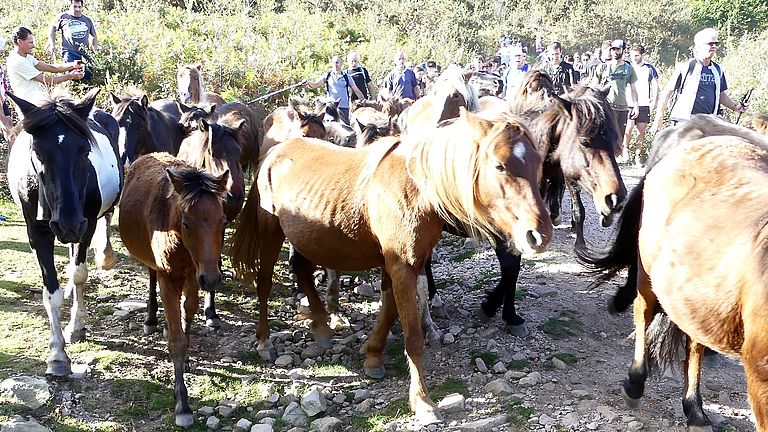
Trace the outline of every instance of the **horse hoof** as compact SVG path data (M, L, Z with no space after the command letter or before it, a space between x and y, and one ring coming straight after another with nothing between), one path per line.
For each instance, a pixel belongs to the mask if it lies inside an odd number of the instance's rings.
M481 322L486 323L490 322L493 317L486 314L482 307L477 309L477 317Z
M205 324L206 326L213 329L217 329L221 328L222 322L219 318L207 318Z
M437 330L433 329L429 331L428 331L426 335L426 343L431 346L434 344L436 346L440 346L443 338L443 333Z
M439 423L443 421L443 417L438 410L434 409L426 412L416 413L415 416L418 422L422 426L427 426L432 424Z
M524 338L528 336L529 332L525 324L515 325L509 325L509 324L505 326L505 330L510 334L517 337Z
M157 332L157 324L151 324L153 325L145 324L143 326L143 332L145 335L149 335L153 334Z
M94 258L95 264L98 269L105 270L110 270L116 267L118 261L113 251L111 251L105 254L97 254Z
M635 399L630 397L626 392L625 388L623 386L621 389L622 396L627 406L634 409L639 407L640 405L640 399Z
M257 348L257 352L262 360L269 362L273 362L277 359L277 354L274 348L270 348L260 349Z
M192 414L177 414L175 417L175 424L180 427L185 428L191 427L193 425L194 421Z
M366 375L372 378L376 379L380 379L384 378L386 372L384 367L366 367L365 369Z
M48 361L47 364L46 375L58 377L63 377L71 375L71 363L67 361L57 360L52 361Z
M66 343L73 343L82 342L86 340L86 330L84 329L74 330L70 330L65 327L64 335Z

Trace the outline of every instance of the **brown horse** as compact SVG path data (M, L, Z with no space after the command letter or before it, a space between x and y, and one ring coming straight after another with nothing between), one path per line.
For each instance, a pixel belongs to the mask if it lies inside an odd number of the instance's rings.
M764 135L768 136L768 114L763 113L755 116L752 120L752 125L755 130Z
M219 94L205 91L203 79L201 71L203 66L200 63L192 65L181 65L177 70L177 84L179 100L186 105L195 104L203 104L201 105L212 104L222 105L226 102Z
M592 269L609 271L608 278L621 268L630 267L630 278L621 290L632 290L639 295L634 304L635 340L634 358L623 386L625 401L635 407L643 393L651 359L663 366L677 360L678 347L674 342L686 339L683 410L690 430L711 431L713 427L704 412L699 387L701 362L705 346L741 358L745 368L749 397L760 432L768 431L768 335L768 288L765 266L768 261L765 201L768 197L765 187L768 177L768 141L760 135L712 116L697 115L683 125L665 130L656 138L645 176L630 195L617 227L617 235L609 250L598 253L577 246L577 255Z
M265 133L260 152L261 159L266 157L268 150L275 146L292 138L306 137L324 139L326 134L323 118L325 114L325 106L314 111L310 109L307 101L297 98L290 98L288 107L280 107L267 116L264 122Z
M297 248L293 263L299 285L309 297L313 313L313 332L316 338L327 340L332 332L327 323L327 316L313 286L312 273L317 265L343 270L358 270L382 266L382 305L377 325L367 343L365 369L370 376L383 377L383 350L389 328L398 316L402 324L411 373L409 403L419 420L429 422L439 414L428 395L422 369L424 341L416 297L416 280L440 235L445 218L469 227L475 237L501 235L521 251L541 251L548 243L553 231L537 189L540 160L524 127L507 122L491 123L462 110L459 118L443 122L429 133L416 136L388 137L362 149L341 148L319 140L293 139L275 147L266 157L259 171L257 187L252 188L235 232L231 249L233 265L240 275L257 276L260 310L257 334L260 352L272 352L269 336L267 301L272 284L273 267L285 237Z
M169 353L174 366L175 421L177 426L188 427L193 423L192 411L189 406L183 374L188 355L190 329L198 306L198 289L212 290L221 282L219 263L226 219L222 203L229 175L228 171L217 177L190 166L166 153L154 153L139 158L133 163L126 176L119 216L119 227L122 240L131 255L147 266L151 277L158 281L167 324ZM181 298L183 294L184 299L182 312Z

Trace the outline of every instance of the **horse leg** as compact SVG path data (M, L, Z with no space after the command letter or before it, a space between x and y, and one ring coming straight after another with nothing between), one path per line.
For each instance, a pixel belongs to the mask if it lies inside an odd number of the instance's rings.
M340 281L338 271L326 267L327 281L325 299L325 305L326 311L330 314L337 314L340 308L339 301Z
M393 283L393 293L398 312L403 329L404 340L411 378L409 394L409 405L419 422L426 424L437 422L440 418L439 412L429 396L424 377L422 360L424 348L424 337L421 326L421 319L418 312L416 295L417 275L410 267L403 263L387 266Z
M204 298L204 314L206 318L205 326L212 328L217 329L221 327L221 320L216 311L215 306L215 290L210 290L205 293Z
M768 369L765 364L768 357L768 343L766 343L765 330L768 325L763 302L752 302L751 308L744 310L744 341L741 355L745 370L750 404L754 414L758 431L768 431Z
M418 275L417 282L417 304L421 318L423 331L426 336L426 342L430 344L434 343L439 344L443 336L442 332L438 329L432 318L430 311L429 303L428 284L426 275Z
M86 337L85 326L85 319L87 315L84 300L84 293L88 272L86 264L87 252L92 237L97 224L93 221L89 221L87 230L83 238L80 243L70 245L69 281L66 288L65 296L72 295L73 302L71 310L71 314L70 321L64 330L65 339L69 343L84 341Z
M425 265L425 272L427 281L428 293L428 298L430 302L431 311L434 316L441 318L447 318L448 314L447 310L437 291L437 290L432 269L432 256L430 254Z
M47 226L41 226L41 223L36 221L34 217L26 219L30 246L35 252L41 270L45 288L42 293L43 304L47 314L51 332L51 338L49 344L51 353L46 362L47 364L46 374L54 376L67 376L71 374L71 362L64 349L65 343L61 325L60 312L64 299L64 293L60 288L54 263L54 235Z
M584 237L583 230L585 215L585 209L581 197L580 188L575 184L567 180L565 184L571 196L571 207L572 213L571 224L572 230L576 235L576 241L582 244L584 243Z
M564 179L561 171L552 176L551 176L545 181L543 186L542 195L547 205L552 223L556 226L561 223L560 215L561 203L564 193Z
M272 286L272 278L274 270L274 265L278 260L281 247L285 237L277 218L259 208L257 219L259 226L259 269L256 280L256 286L259 299L259 322L256 335L258 343L257 351L262 359L270 361L276 357L276 353L270 339L270 333L268 325L268 299Z
M687 420L687 424L689 431L703 432L712 432L712 428L711 423L705 414L703 408L703 404L700 391L700 379L701 365L704 352L704 345L692 340L689 336L686 339L686 353L685 366L683 410Z
M392 290L392 281L387 271L382 268L381 306L376 324L365 345L366 357L364 364L364 368L367 375L376 379L384 378L385 372L383 354L383 349L385 345L389 330L397 317L398 313Z
M158 307L157 294L157 272L150 268L148 268L149 276L149 298L147 308L147 316L144 323L143 330L145 335L149 335L155 333L157 330L158 321L157 316Z
M328 325L328 314L314 286L314 270L318 267L296 250L290 261L293 273L296 275L298 285L309 301L311 312L310 316L312 321L310 328L316 342L321 346L325 348L330 348L333 344L331 338L335 332Z
M517 283L521 267L521 256L513 253L507 249L504 241L497 238L495 251L500 267L501 278L495 290L502 293L503 299L502 318L506 324L506 331L515 336L520 337L527 337L529 333L524 319L516 313L515 303Z
M188 394L184 379L184 373L189 345L189 340L182 327L181 304L181 296L184 282L184 278L179 276L160 273L158 279L160 290L160 295L163 302L168 332L168 349L174 368L175 384L174 388L175 404L175 422L178 427L190 427L194 422L191 410L188 403Z
M191 329L193 324L194 318L199 308L199 285L195 273L191 273L186 279L183 292L184 296L182 322L182 328L189 342L190 339ZM189 370L189 353L187 350L187 354L185 357L185 370Z
M642 396L644 391L644 385L648 373L646 351L646 331L655 314L658 299L652 291L649 277L640 264L638 264L638 272L637 283L639 296L634 303L635 345L634 350L634 357L629 369L627 378L623 381L622 394L627 405L633 408L639 406L639 400Z
M117 259L111 244L110 236L111 232L111 218L114 212L108 212L102 217L98 219L94 237L93 238L92 247L94 250L94 260L95 264L98 269L107 270L114 268L117 264Z

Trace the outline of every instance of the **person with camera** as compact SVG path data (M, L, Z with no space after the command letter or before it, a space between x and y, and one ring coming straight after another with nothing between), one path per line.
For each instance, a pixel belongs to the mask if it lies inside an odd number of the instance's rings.
M7 62L7 72L11 90L15 95L32 103L39 104L49 98L48 88L66 81L83 79L84 74L82 62L76 61L55 65L37 60L32 54L35 47L34 35L27 27L20 26L13 31L12 36L14 50L9 54ZM46 75L45 72L59 74L57 75Z

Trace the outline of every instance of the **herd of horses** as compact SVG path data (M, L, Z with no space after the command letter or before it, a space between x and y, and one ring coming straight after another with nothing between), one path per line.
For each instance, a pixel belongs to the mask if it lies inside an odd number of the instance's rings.
M620 134L603 92L582 86L561 97L554 93L551 78L542 71L529 72L511 103L492 97L479 98L462 70L448 68L426 96L414 101L394 97L353 110L353 128L339 123L333 100L311 105L296 99L262 119L247 106L205 91L198 66L179 68L179 100L151 101L141 92L112 97L112 114L94 108L97 88L78 101L59 95L39 107L9 93L23 115L20 134L10 153L8 180L14 198L23 211L30 243L44 276L43 302L52 328L46 374L64 377L72 372L64 343L85 340L86 253L96 232L109 229L109 223L98 223L118 210L120 235L127 250L149 270L149 300L144 332L157 330L157 285L164 306L169 351L174 367L175 424L187 428L194 423L184 379L192 321L199 307L199 289L205 291L206 326L220 326L213 294L222 280L221 261L226 223L236 223L228 249L237 276L256 285L259 299L258 352L267 359L274 356L268 328L268 302L274 267L286 238L292 246L291 268L310 303L311 332L318 342L325 345L334 333L328 324L339 272L381 267L381 306L377 322L366 344L365 373L378 378L385 376L383 350L390 327L399 317L410 371L409 405L419 422L432 423L442 417L428 394L422 362L426 334L434 332L425 293L436 296L429 260L443 230L493 243L503 276L479 307L480 318L490 319L499 309L512 334L527 335L524 319L515 312L514 297L522 254L544 251L551 239L565 189L571 193L576 258L598 273L598 283L627 268L628 277L611 302L611 311L625 310L634 300L635 355L622 391L628 404L637 405L652 365L674 360L680 341L685 341L685 381L684 410L690 429L711 430L698 387L704 346L742 358L758 430L768 432L768 318L767 314L768 212L762 202L768 171L768 140L762 135L711 116L700 116L657 135L646 173L628 195L614 157ZM601 224L608 228L617 217L614 238L606 250L593 250L584 239L582 190L591 196ZM66 293L60 288L53 258L54 239L71 246ZM317 266L327 267L330 281L325 304L316 291L313 274ZM116 264L106 231L97 252L104 267ZM62 330L60 313L66 296L72 296L71 321ZM245 195L249 174L253 184Z

